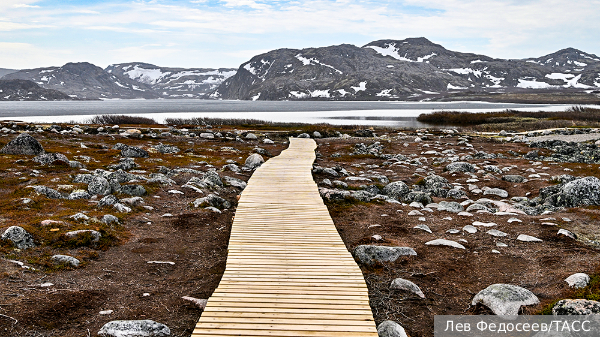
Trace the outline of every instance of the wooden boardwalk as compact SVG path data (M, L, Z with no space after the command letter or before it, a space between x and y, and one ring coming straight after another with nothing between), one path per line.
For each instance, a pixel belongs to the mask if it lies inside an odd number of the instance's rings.
M233 224L229 245L226 269L219 285L209 300L192 336L321 336L376 337L377 333L369 303L367 288L362 273L343 243L323 202L311 174L316 145L314 140L291 138L289 148L276 157L269 160L255 171L240 199Z

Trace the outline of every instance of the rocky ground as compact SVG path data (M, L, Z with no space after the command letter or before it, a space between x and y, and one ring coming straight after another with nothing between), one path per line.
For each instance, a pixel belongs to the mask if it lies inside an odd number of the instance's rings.
M159 336L168 327L171 336L189 336L202 311L202 302L215 290L225 266L228 237L237 198L256 165L286 148L287 136L314 136L319 146L313 174L342 238L364 272L377 325L389 320L402 325L409 336L433 336L433 315L510 313L510 309L529 314L550 313L556 301L577 297L590 302L562 302L555 306L559 312L597 308L599 242L597 225L600 190L597 149L594 143L532 142L524 135L471 135L452 130L337 130L323 126L319 134L313 134L314 128L258 130L244 128L178 127L35 125L3 123L0 138L0 197L0 330L4 336L105 336L124 327L105 324L118 320L150 320L161 324L141 324ZM490 288L519 295L520 305L491 305ZM568 281L582 288L571 287L565 279L582 272Z

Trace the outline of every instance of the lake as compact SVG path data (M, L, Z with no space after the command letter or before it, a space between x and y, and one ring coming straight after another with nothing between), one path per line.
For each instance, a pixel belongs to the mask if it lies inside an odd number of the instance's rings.
M340 125L381 125L401 127L421 127L426 126L416 121L416 117L420 114L443 110L479 112L500 111L507 109L534 111L564 110L572 105L522 104L475 102L419 102L313 101L229 101L185 99L179 100L161 100L128 100L27 102L29 101L0 101L0 120L18 120L28 122L69 122L84 123L95 115L112 114L122 114L149 117L161 123L167 118L213 117L218 118L255 119L276 122L325 123Z

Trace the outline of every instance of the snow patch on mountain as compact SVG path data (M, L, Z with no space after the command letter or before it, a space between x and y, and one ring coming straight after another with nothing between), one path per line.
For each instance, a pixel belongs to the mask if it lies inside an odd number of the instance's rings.
M339 74L343 74L343 72L330 65L323 63L318 60L314 58L310 58L310 59L305 57L300 54L296 54L295 58L302 62L303 66L314 65L319 65L327 67L333 70Z
M359 83L359 86L355 87L353 86L351 87L355 92L356 93L360 91L364 91L366 90L366 86L367 82L365 81Z
M519 83L516 87L520 88L535 89L543 89L552 88L553 86L547 83L543 82L539 82L534 78L524 78L522 79L518 79Z

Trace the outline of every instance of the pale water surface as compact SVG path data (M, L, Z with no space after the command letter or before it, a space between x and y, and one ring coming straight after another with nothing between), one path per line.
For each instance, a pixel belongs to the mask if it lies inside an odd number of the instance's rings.
M197 100L131 100L28 102L24 101L10 102L0 102L0 120L18 120L28 122L71 122L84 123L95 115L112 114L123 114L150 117L161 123L167 118L213 117L219 118L256 119L277 122L326 123L340 125L383 125L403 127L420 127L424 125L414 120L419 114L443 110L481 112L511 109L534 111L555 111L567 109L571 105L550 105L471 102L351 102L313 101L232 101Z

